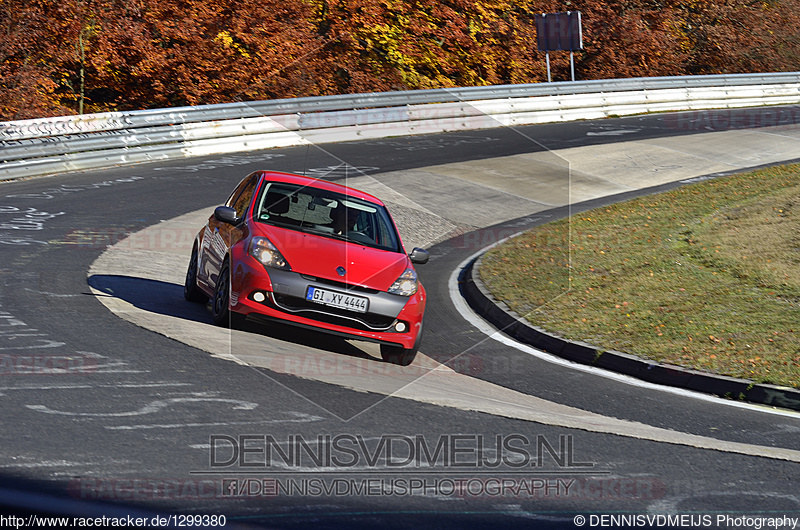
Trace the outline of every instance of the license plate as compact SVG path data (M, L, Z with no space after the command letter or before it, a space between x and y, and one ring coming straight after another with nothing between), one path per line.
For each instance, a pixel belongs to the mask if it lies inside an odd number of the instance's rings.
M313 287L309 287L305 298L309 301L325 305L362 313L367 312L368 304L368 299L364 297L354 296L339 292Z

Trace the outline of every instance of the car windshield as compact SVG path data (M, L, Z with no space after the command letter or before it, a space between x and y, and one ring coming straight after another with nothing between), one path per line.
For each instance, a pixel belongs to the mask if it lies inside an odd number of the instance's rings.
M385 207L355 197L307 186L269 181L263 188L255 204L254 219L259 222L333 238L340 239L363 245L395 252L401 252L399 238Z

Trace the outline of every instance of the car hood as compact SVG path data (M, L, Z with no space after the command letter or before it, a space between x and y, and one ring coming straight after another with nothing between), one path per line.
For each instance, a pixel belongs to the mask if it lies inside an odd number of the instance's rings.
M275 227L271 227L265 234L285 257L294 272L319 278L328 279L379 290L386 291L406 269L412 267L409 258L404 254L369 247L336 239ZM340 266L346 271L343 276L336 271Z

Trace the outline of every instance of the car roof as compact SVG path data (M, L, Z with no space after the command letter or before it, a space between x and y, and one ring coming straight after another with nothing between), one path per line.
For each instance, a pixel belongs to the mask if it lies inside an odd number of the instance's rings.
M381 200L374 196L365 192L333 182L289 173L273 171L260 171L262 178L275 182L281 182L313 187L347 195L385 206Z

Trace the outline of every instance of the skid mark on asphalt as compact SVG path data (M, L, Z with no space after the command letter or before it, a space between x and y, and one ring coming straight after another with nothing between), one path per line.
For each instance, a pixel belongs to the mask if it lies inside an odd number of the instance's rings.
M233 410L251 410L257 407L259 404L239 400L222 398L204 397L188 397L184 398L172 398L164 400L155 400L136 410L119 412L94 413L56 410L43 405L25 405L29 409L44 413L58 415L88 417L122 417L137 416L155 413L167 408L171 408L177 404L204 402L214 402L231 404Z
M72 462L65 460L42 460L38 457L11 457L24 461L0 464L0 469L36 469L40 468L57 469L66 469L77 468L94 469L101 468L108 465L110 461L96 462ZM131 461L121 460L112 462L116 464L131 465L136 463ZM54 476L59 474L51 472Z

